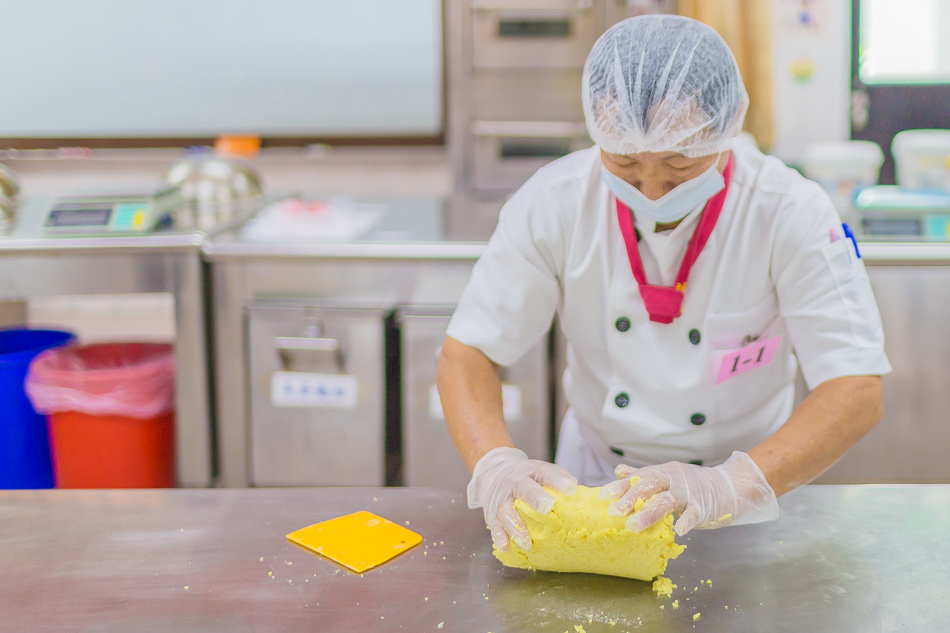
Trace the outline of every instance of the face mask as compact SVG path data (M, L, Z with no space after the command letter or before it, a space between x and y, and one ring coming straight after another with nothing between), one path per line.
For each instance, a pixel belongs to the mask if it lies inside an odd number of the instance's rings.
M699 176L678 185L656 200L650 200L632 185L608 171L606 167L602 167L602 179L615 196L637 214L651 219L656 223L668 224L680 220L693 210L706 202L725 187L724 179L715 166L719 163L718 158L709 169Z

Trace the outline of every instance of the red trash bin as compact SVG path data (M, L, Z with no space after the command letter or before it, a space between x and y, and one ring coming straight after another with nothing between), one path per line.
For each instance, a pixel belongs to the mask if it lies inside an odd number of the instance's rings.
M48 415L54 476L57 488L147 488L170 487L175 485L174 400L174 361L172 345L137 343L109 343L94 345L67 347L41 354L32 362L26 381L26 392L37 410Z

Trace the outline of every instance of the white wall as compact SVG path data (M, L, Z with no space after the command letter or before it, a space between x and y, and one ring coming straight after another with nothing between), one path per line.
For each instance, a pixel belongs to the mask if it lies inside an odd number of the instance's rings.
M850 138L851 36L851 0L773 0L773 62L775 141L770 153L793 165L799 164L803 149L812 142L845 140ZM806 16L811 22L801 23L802 11L807 6Z

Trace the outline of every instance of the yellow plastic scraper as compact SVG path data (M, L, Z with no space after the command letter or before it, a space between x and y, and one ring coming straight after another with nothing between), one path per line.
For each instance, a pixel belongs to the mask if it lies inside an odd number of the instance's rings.
M355 513L308 526L287 535L287 539L339 563L358 573L375 567L422 542L421 535L367 511L360 511Z

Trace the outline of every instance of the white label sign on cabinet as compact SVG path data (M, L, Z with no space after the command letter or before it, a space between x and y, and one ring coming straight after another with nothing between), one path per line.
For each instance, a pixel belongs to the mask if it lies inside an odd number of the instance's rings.
M346 408L356 408L358 399L358 380L356 376L350 375L297 372L279 372L273 374L271 384L271 401L274 406L283 407Z
M515 421L520 419L522 415L522 389L519 385L502 384L503 411L503 415L506 421ZM432 384L429 391L429 416L434 419L444 419L444 413L437 385Z

